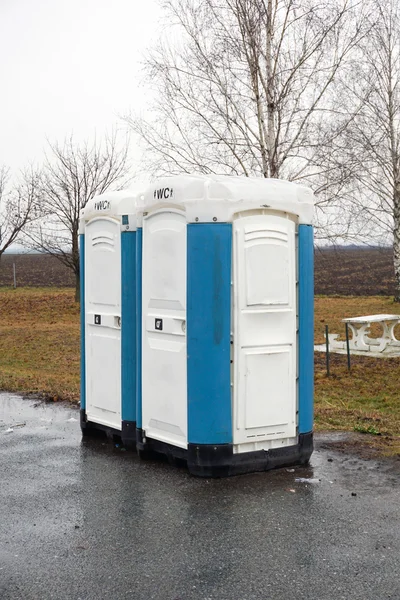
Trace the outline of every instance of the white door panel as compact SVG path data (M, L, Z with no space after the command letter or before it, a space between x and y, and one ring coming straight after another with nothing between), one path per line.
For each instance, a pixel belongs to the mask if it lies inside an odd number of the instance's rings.
M120 340L117 336L103 335L99 334L95 327L89 326L89 331L93 330L93 335L90 335L89 344L89 361L96 369L95 376L89 378L88 383L88 394L90 401L87 407L88 418L90 421L99 422L114 428L120 428L119 422L121 417L120 410L121 405L120 398L120 385L119 378L112 375L118 373L120 368L119 357Z
M296 321L296 268L295 223L285 216L263 214L240 218L234 222L234 365L233 372L234 394L234 445L242 445L266 442L266 449L270 440L288 439L296 436L296 398L297 344Z
M143 226L143 271L142 294L143 325L142 348L142 425L145 436L181 447L187 448L187 414L186 297L186 217L178 212L166 211L156 213L144 219Z
M86 323L86 412L88 420L121 430L121 332L120 328L121 306L121 262L120 225L118 221L111 218L104 217L94 219L87 224L85 232L85 301Z
M293 407L287 397L293 397L290 379L291 347L269 347L263 349L244 351L244 362L246 370L245 380L246 396L245 426L247 430L261 427L270 429L279 435L283 434L286 425L290 420ZM279 431L280 427L283 431Z

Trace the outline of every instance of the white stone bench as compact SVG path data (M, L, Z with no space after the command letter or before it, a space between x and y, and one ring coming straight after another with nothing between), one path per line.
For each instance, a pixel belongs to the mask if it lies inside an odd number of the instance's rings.
M347 323L352 334L352 337L349 343L350 350L363 352L386 353L398 353L400 350L400 341L394 336L394 329L400 320L400 315L383 314L373 315L342 319L342 322ZM346 350L346 342L338 341L339 334L329 334L329 345L332 352L337 349ZM379 324L382 328L382 336L378 338L369 338L370 326L375 323Z

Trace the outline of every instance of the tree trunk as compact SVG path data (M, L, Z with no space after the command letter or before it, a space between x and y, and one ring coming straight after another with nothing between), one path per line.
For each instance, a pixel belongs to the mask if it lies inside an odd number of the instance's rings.
M80 302L80 275L79 270L77 271L75 271L75 302Z
M400 185L396 187L394 192L393 205L393 259L395 278L395 291L394 302L400 302Z
M72 233L72 258L73 266L72 266L75 276L75 302L80 302L80 257L79 248L78 225L78 221L76 221L73 228Z
M272 15L273 9L272 0L268 0L267 11L267 31L266 60L267 82L267 140L269 167L269 176L272 178L278 178L279 174L277 165L275 148L276 144L275 117L276 108L275 104L274 91L276 87L274 81L272 64L273 60L272 41L273 43L273 28Z

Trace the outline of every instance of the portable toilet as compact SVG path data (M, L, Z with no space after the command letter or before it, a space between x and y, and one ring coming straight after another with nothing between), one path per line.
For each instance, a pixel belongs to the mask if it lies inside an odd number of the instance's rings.
M131 189L122 191L105 193L90 200L81 212L80 221L81 348L81 427L83 436L92 435L99 430L104 430L110 435L118 435L127 447L135 446L136 437L136 236L138 207L144 199L140 189Z
M138 373L137 447L140 455L152 450L186 461L191 473L200 476L222 476L308 462L313 448L313 216L313 192L308 188L280 180L222 176L193 176L186 175L159 179L146 190L144 198L142 241L141 322L141 366Z

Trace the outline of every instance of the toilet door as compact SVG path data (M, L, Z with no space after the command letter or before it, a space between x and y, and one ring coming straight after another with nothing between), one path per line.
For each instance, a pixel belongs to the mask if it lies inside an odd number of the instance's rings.
M234 398L233 403L234 425L234 445L252 444L255 449L268 448L271 440L286 440L288 445L291 438L296 437L297 365L296 294L296 261L295 222L285 214L261 214L236 219L234 223ZM247 451L243 445L238 451Z
M187 448L187 366L186 343L186 219L183 213L166 208L144 218L143 227L142 332L142 425L145 437L165 442L183 448Z
M87 420L120 430L121 426L121 261L120 224L117 220L107 217L93 219L87 224L85 232L85 302L86 324L86 410Z

